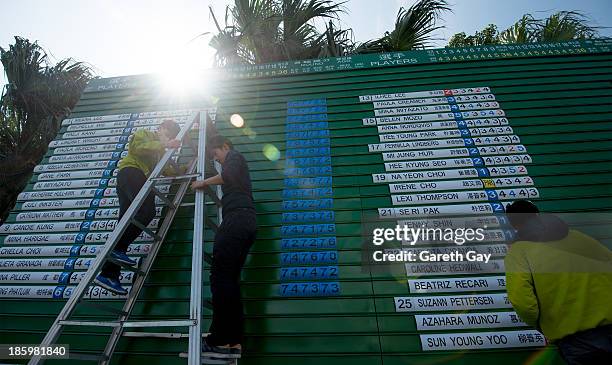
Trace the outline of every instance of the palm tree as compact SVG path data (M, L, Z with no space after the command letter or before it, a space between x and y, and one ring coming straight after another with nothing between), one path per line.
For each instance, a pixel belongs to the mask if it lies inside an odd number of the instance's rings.
M463 32L455 34L451 38L447 47L461 47L491 44L510 44L552 42L556 42L585 39L590 39L599 37L598 31L599 27L591 25L588 18L580 12L572 11L561 11L551 15L544 19L538 19L530 14L525 14L514 24L500 33L495 32L491 33L491 24L481 32L476 32L476 36L466 36ZM489 37L480 37L488 30Z
M555 42L573 40L591 39L599 36L598 31L599 27L589 25L589 19L581 13L574 11L560 11L543 20L534 23L536 38L536 42Z
M433 33L437 30L444 27L435 25L443 12L451 10L446 0L420 0L408 9L400 8L397 15L394 29L390 32L386 32L384 36L378 39L368 41L358 46L355 51L357 53L372 53L402 51L414 49L421 49L427 47L433 39Z
M515 43L531 43L536 41L536 36L534 26L538 21L530 14L525 14L514 24L507 29L501 32L498 36L498 43L508 44Z
M49 142L54 138L60 127L61 120L67 115L77 102L83 89L92 76L90 68L82 63L67 59L62 60L52 66L45 51L36 43L20 37L15 37L15 43L6 49L0 47L0 58L9 83L4 87L0 102L0 220L5 218L15 201L17 195L25 186L34 166L38 163L46 151Z
M299 59L306 59L332 55L343 55L353 49L349 31L335 29L331 22L322 35L316 28L314 23L318 20L336 20L343 10L342 4L329 0L235 0L233 7L226 7L225 26L220 25L214 12L210 10L218 32L212 39L209 45L216 50L216 65L228 65L244 63L253 64Z

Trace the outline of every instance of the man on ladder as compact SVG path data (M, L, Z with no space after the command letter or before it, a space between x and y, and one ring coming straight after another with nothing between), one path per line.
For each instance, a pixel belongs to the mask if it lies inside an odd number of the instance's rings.
M212 264L210 274L210 282L212 297L213 316L208 335L202 345L202 353L210 355L221 354L240 355L244 325L244 317L240 291L240 275L249 250L256 238L257 230L256 213L253 200L250 176L246 160L239 152L234 149L232 143L225 137L217 135L208 140L208 150L222 166L222 173L191 184L193 189L204 189L210 185L222 185L222 221L215 235Z
M119 220L123 216L142 187L153 169L159 162L165 152L165 148L177 148L182 143L174 138L180 133L180 126L173 120L163 120L156 133L142 128L136 132L129 144L128 153L118 164L119 170L117 177L117 193L120 207ZM94 281L98 285L114 293L121 295L127 295L127 290L120 285L120 266L112 262L107 261ZM128 246L142 233L142 229L131 223L125 231L110 255L114 260L134 267L138 263L126 255ZM152 191L146 198L134 219L144 226L148 225L155 216L155 196ZM165 175L181 173L169 167L164 170Z

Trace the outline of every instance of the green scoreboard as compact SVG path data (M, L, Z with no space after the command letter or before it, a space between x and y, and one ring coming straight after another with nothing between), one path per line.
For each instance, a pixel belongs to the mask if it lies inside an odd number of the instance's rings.
M215 78L202 80L202 89L183 99L165 93L155 76L145 75L92 80L33 175L8 219L0 228L0 343L38 343L117 222L116 164L126 152L132 132L141 128L154 129L166 117L184 123L196 110L208 113L218 132L228 137L249 162L259 225L258 236L243 271L242 290L247 319L244 364L499 364L557 364L561 361L543 335L527 325L515 314L505 292L504 257L513 236L504 214L506 204L518 199L531 199L544 211L563 213L609 213L612 207L612 42L590 41L427 50L297 61L215 70ZM193 210L181 208L135 309L136 319L180 318L188 315ZM413 245L403 240L376 253L373 257L420 257L415 261L392 262L379 266L372 262L372 227L392 227L397 224L457 228L470 224L488 225L484 242L446 245L435 242ZM130 331L120 343L113 361L124 364L180 364L188 342L181 328L165 328L160 336ZM73 349L97 352L106 341L104 329L66 331L58 343L69 343ZM610 246L609 223L580 227ZM136 258L145 256L151 239L143 233L130 247L129 254ZM86 295L112 305L121 305L121 299L95 286ZM205 250L211 253L213 232L205 232ZM151 228L155 228L164 212L160 204ZM133 278L126 271L121 279L128 288ZM91 318L100 314L90 309L79 314ZM211 311L204 309L206 328ZM211 295L205 279L205 297ZM452 260L458 254L467 260Z

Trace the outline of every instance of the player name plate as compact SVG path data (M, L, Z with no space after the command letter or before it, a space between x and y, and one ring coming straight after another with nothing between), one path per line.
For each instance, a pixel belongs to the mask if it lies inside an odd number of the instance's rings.
M536 330L523 330L519 331L474 332L445 334L434 334L420 335L421 342L423 351L436 351L459 350L482 349L502 348L523 347L542 347L546 345L545 337Z

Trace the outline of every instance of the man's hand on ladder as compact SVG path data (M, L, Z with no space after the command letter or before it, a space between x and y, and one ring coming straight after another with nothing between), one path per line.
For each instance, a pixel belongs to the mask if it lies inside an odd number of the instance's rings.
M180 141L176 139L169 140L171 141L166 142L165 147L168 148L178 148L181 144L181 142Z

